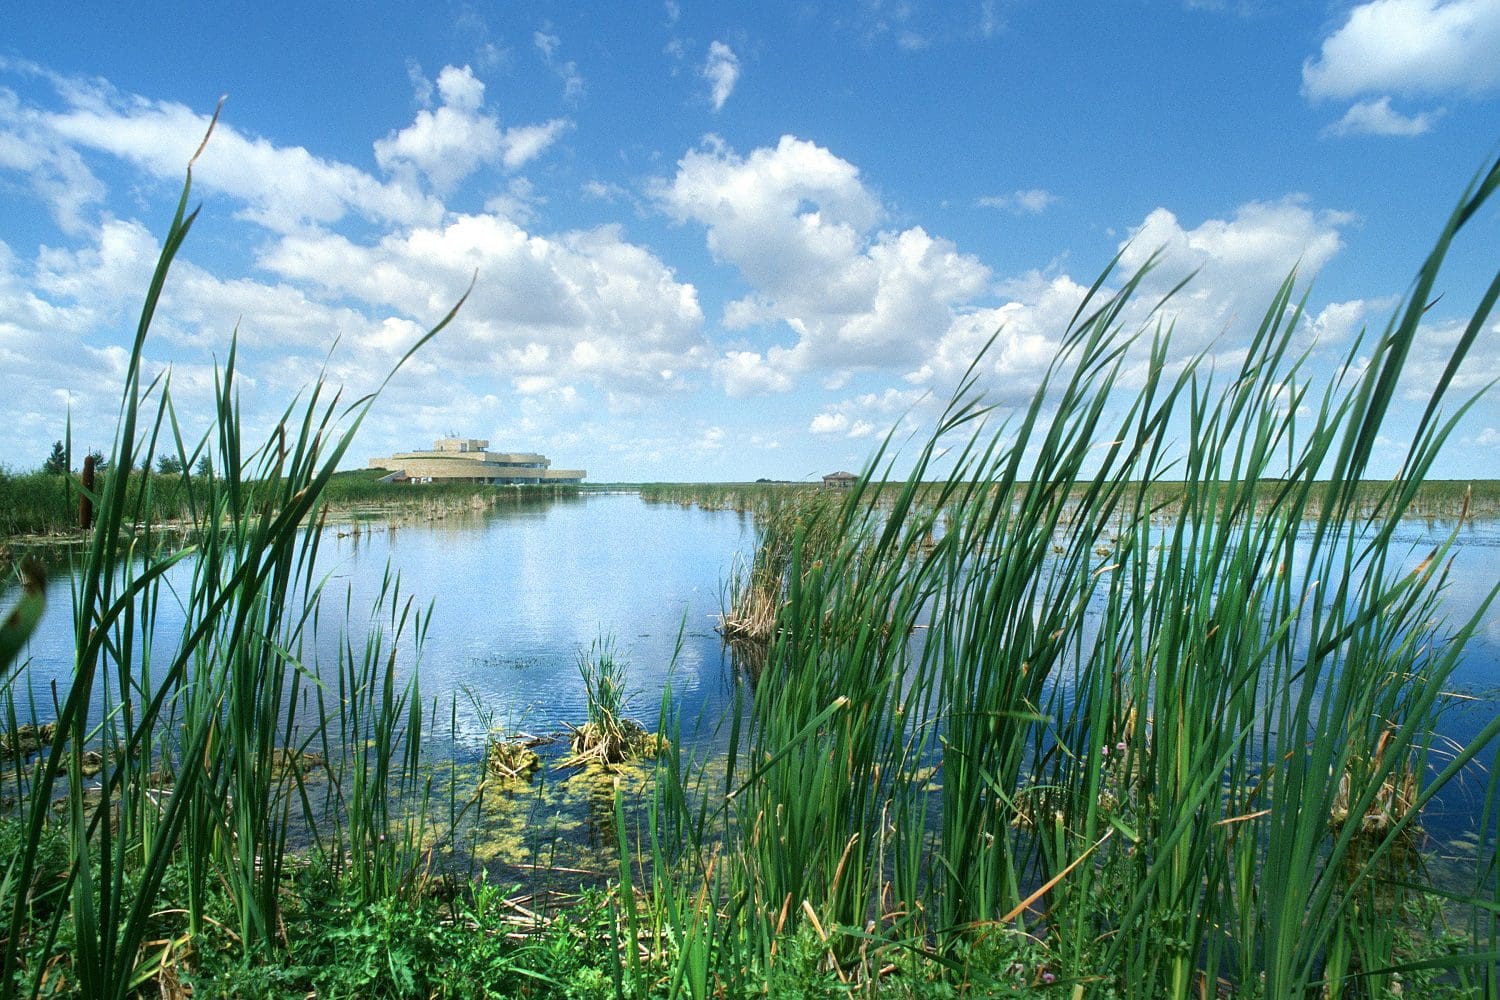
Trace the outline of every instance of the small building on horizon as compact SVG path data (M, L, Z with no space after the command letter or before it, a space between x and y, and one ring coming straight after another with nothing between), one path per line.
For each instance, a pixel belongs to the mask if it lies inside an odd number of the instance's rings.
M439 482L464 482L499 485L580 484L586 476L586 470L552 469L550 460L544 455L533 453L501 453L488 451L489 441L482 439L443 438L436 441L432 450L407 452L369 459L369 468L388 470L387 481L417 484Z
M823 476L823 484L824 488L847 490L852 488L858 482L858 478L855 474L845 471L837 471Z

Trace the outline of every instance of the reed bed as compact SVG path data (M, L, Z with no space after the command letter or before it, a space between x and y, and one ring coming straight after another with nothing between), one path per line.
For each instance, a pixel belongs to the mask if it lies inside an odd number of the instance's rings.
M16 661L43 612L30 585L5 627L3 699L9 732L25 732L17 720L48 701L55 718L28 747L12 739L5 755L10 812L3 820L9 851L0 878L0 982L5 995L73 994L101 998L173 992L216 946L232 954L231 964L267 963L286 954L288 909L307 908L288 888L311 862L328 873L327 882L366 906L418 893L429 837L419 693L399 668L420 644L426 620L390 577L372 616L346 607L336 664L315 662L323 582L313 572L322 525L322 494L375 397L345 403L320 381L286 411L269 439L255 448L241 438L233 347L216 379L218 408L211 438L185 443L172 405L169 376L143 382L144 344L168 271L197 214L186 211L191 179L185 186L146 297L128 366L110 473L94 483L95 523L72 563L75 664L71 684L46 694L28 690ZM164 477L133 471L165 453L187 469L211 446L221 468L158 508ZM159 530L163 514L188 519L192 545ZM175 603L183 624L169 632L159 621L165 603Z
M164 472L138 469L121 476L114 468L99 472L92 491L86 491L78 474L37 471L15 474L0 468L0 542L11 548L46 546L49 542L87 540L90 528L80 524L80 497L87 492L102 496L112 478L119 478L127 495L126 508L149 515L152 529L185 531L195 525L196 513L209 505L213 474L201 464L214 442L209 441L192 451L199 458L185 471ZM431 520L500 507L543 503L579 494L576 484L552 484L500 487L461 483L437 483L414 486L378 482L379 472L336 472L321 489L321 508L334 521L385 516ZM131 523L120 526L129 534L145 530L147 525ZM7 561L6 548L0 548L0 567ZM169 466L182 464L173 454Z
M1500 296L1500 275L1482 297L1419 421L1399 476L1375 486L1362 480L1442 264L1460 229L1500 185L1498 164L1466 194L1389 327L1353 348L1332 378L1317 377L1291 343L1303 315L1290 278L1265 313L1239 372L1168 369L1168 333L1123 326L1142 274L1125 276L1114 293L1102 277L1067 329L1063 351L1026 410L997 428L971 374L903 479L886 479L896 459L882 452L842 503L814 514L831 549L802 527L779 554L781 601L752 703L733 720L725 771L667 760L646 851L654 867L632 927L648 925L657 964L627 963L638 993L739 996L797 984L839 995L1007 995L1036 990L1072 997L1497 995L1496 786L1492 778L1476 857L1463 885L1436 885L1421 865L1423 806L1495 753L1498 719L1458 750L1435 745L1448 678L1495 590L1470 620L1447 621L1440 605L1448 558L1469 500L1449 511L1455 534L1414 559L1392 542L1401 519L1421 512L1421 481L1469 401L1448 401L1448 386ZM1144 384L1127 390L1121 374L1143 359ZM953 472L930 475L941 453Z
M762 646L771 639L790 587L789 575L794 551L801 555L804 567L836 549L836 539L830 534L837 498L826 492L797 491L789 493L768 491L757 494L751 507L758 527L758 543L748 565L735 566L728 583L726 606L718 627L727 642L743 645Z
M71 473L30 472L17 474L0 470L0 539L44 540L54 536L86 537L87 532L80 525L79 502L83 489L80 477ZM102 496L112 478L124 479L128 509L142 509L141 493L151 493L150 509L158 525L186 520L195 502L190 496L195 490L202 496L202 485L191 474L132 471L127 477L106 469L97 475L94 490Z
M637 488L643 500L650 503L670 503L707 510L731 510L765 517L782 504L829 493L823 487L799 483L747 484L644 484ZM1488 519L1500 516L1500 480L1423 480L1403 517L1443 521ZM1184 499L1187 485L1170 474L1153 483L1131 482L1127 489L1144 494L1140 501L1154 510L1167 512ZM1370 516L1389 484L1379 481L1362 481L1357 485L1354 509L1362 516ZM1255 483L1256 510L1269 509L1286 484L1278 478ZM1322 498L1330 484L1320 479L1304 513L1307 520L1317 520ZM867 483L867 493L894 499L903 481ZM943 483L924 480L916 494L922 503L942 494ZM1075 505L1087 491L1086 483L1070 486L1070 498ZM1071 516L1071 506L1061 515L1064 522Z
M683 506L694 506L706 510L729 510L763 515L773 506L796 498L816 495L821 488L813 485L788 483L708 484L657 484L641 484L636 488L644 501L650 503L673 503Z

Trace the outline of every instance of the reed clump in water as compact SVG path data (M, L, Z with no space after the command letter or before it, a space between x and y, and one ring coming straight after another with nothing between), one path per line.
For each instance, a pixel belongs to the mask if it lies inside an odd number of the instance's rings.
M524 739L508 739L493 733L488 738L486 749L486 766L490 774L501 779L519 782L528 782L541 766L541 758L534 748L532 741Z
M615 651L613 639L595 640L589 651L579 653L578 666L585 689L587 721L577 726L570 726L569 751L562 761L564 767L600 767L609 769L632 760L654 758L662 750L662 739L626 715L630 700L625 677L625 662Z
M839 498L831 493L801 490L790 494L761 491L754 515L760 535L748 568L738 566L729 583L728 608L721 616L718 629L727 641L742 646L764 645L772 638L789 590L794 553L800 557L800 567L812 568L821 554L831 553L836 542L831 533Z
M1394 733L1389 730L1382 733L1370 755L1352 753L1346 761L1331 802L1328 823L1333 837L1338 838L1349 828L1352 837L1346 865L1352 876L1377 858L1387 876L1393 878L1403 875L1420 863L1420 846L1425 836L1417 808L1420 790L1417 772L1410 759L1389 766L1383 759Z

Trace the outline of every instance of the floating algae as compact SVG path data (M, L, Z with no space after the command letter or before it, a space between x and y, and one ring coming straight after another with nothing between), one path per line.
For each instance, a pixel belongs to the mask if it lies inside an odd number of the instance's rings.
M535 887L553 884L575 888L580 882L611 878L618 860L618 835L615 823L614 798L618 786L631 830L641 821L655 781L656 767L653 761L639 759L611 765L592 763L575 765L565 772L539 766L544 760L533 750L539 763L523 782L492 771L489 760L477 771L477 783L472 802L452 840L455 851L476 865L513 876L521 872Z

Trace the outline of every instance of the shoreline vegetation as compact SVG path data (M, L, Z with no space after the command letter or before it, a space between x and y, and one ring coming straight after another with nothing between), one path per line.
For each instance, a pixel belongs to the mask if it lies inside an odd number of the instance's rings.
M800 495L757 490L761 552L731 588L757 626L755 680L734 685L724 757L687 753L669 688L654 733L626 718L628 671L604 638L578 662L590 699L567 753L612 853L603 879L535 855L532 865L582 887L562 900L541 886L490 882L473 843L499 798L546 809L529 750L476 706L492 748L471 769L430 749L460 708L425 702L414 669L431 616L389 571L373 608L357 608L313 572L333 483L378 392L348 403L323 382L309 387L265 443L241 438L233 346L216 378L217 420L205 440L184 447L166 376L144 381L145 340L172 262L190 228L191 168L152 280L129 361L111 464L133 470L169 452L186 469L210 450L218 462L170 513L156 475L101 476L90 493L97 521L72 560L72 682L42 696L24 688L25 641L51 609L29 561L0 621L0 729L13 734L0 754L0 991L6 995L356 997L823 997L1288 998L1497 997L1500 950L1500 717L1461 747L1437 737L1452 672L1500 586L1463 622L1446 619L1441 601L1449 559L1473 502L1430 483L1436 514L1420 511L1424 477L1467 404L1447 390L1500 295L1500 274L1478 303L1415 427L1400 476L1374 484L1364 473L1445 258L1466 223L1500 187L1498 162L1463 197L1389 327L1357 344L1331 379L1315 378L1291 346L1302 315L1287 279L1232 379L1169 365L1164 327L1126 328L1122 318L1141 276L1104 273L1061 337L1064 347L1029 406L996 431L980 393L979 358L902 478L883 446L850 491ZM1469 850L1437 878L1423 808L1465 780L1486 789ZM1392 541L1403 517L1452 517L1451 532L1415 567ZM646 496L710 505L718 488L650 487ZM157 611L170 600L183 625L158 632ZM166 519L192 525L186 545L156 527ZM1125 359L1142 362L1143 383L1121 387ZM1181 423L1187 454L1168 453L1169 430ZM320 661L318 636L338 636L333 662ZM451 311L395 367L449 323Z
M458 483L403 485L379 483L380 470L337 471L328 482L319 512L327 524L341 525L383 520L398 524L441 520L458 514L601 492L632 492L650 502L765 515L795 497L826 497L830 492L820 485L805 483L617 483L496 486ZM0 468L0 569L16 551L80 544L91 536L79 523L79 501L84 492L79 474L36 471L17 473ZM1500 519L1500 480L1433 480L1422 481L1402 517L1438 521ZM192 525L191 511L202 504L207 480L202 473L143 472L130 476L128 491L152 490L153 529L187 531ZM1143 502L1157 511L1169 511L1182 502L1189 485L1183 482L1160 480L1125 484L1127 489L1143 492ZM1357 508L1366 513L1372 511L1389 484L1366 480L1356 486ZM1257 504L1267 503L1284 482L1268 479L1256 486ZM918 498L939 495L943 484L935 481L921 483ZM866 489L876 496L895 497L894 486L872 484ZM98 473L95 490L106 489L109 471ZM1315 481L1319 494L1328 492L1329 481ZM1310 521L1319 515L1315 503L1305 513ZM1073 499L1080 500L1085 488L1076 486ZM144 523L130 528L144 531Z
M382 470L360 470L334 473L325 486L319 512L330 523L375 519L383 515L416 520L437 520L462 510L480 510L507 504L576 495L580 487L570 484L497 486L445 483L410 486L379 482ZM15 473L0 468L0 545L21 546L64 544L88 538L89 532L80 526L79 501L85 492L80 474L39 471ZM202 507L209 490L210 471L183 472L181 461L168 462L174 471L135 471L126 479L129 507L143 509L141 493L150 490L151 528L189 528L193 522L193 511ZM95 492L103 493L112 474L107 468L96 475Z
M661 483L619 484L600 488L623 489L639 493L648 502L674 503L709 510L755 511L789 496L837 496L838 492L814 483L760 482L752 483ZM1401 516L1413 519L1451 520L1462 517L1470 521L1500 517L1500 479L1424 479ZM1173 511L1183 503L1192 483L1164 478L1147 482L1133 481L1122 484L1124 490L1139 494L1141 502L1156 510ZM1390 486L1388 482L1365 479L1354 486L1356 506L1366 514L1372 512ZM1250 488L1258 507L1270 504L1277 492L1288 485L1284 479L1266 478ZM931 479L918 484L916 496L923 500L940 496L945 483ZM902 482L873 482L864 488L877 496L896 497ZM1088 491L1084 484L1073 484L1070 498L1076 502ZM1312 481L1316 492L1327 493L1333 484L1327 479ZM1319 512L1315 506L1306 513L1313 520Z

